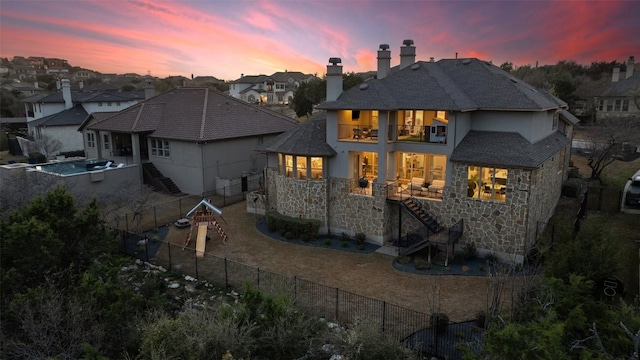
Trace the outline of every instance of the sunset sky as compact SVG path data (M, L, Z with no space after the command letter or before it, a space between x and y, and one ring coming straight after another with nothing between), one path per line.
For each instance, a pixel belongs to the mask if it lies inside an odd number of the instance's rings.
M233 80L245 75L269 74L285 70L324 75L329 57L341 57L345 72L375 70L378 46L385 43L390 45L393 66L399 64L399 50L404 39L414 39L418 60L464 57L476 57L499 65L509 60L515 65L554 64L561 60L573 60L581 64L589 64L593 61L626 61L630 54L640 58L640 1L390 1L370 0L344 1L326 0L320 1L290 0L240 1L188 0L178 1L132 0L0 0L0 57L35 56L64 58L72 65L107 73L136 73L164 77L174 75L214 76L220 79Z

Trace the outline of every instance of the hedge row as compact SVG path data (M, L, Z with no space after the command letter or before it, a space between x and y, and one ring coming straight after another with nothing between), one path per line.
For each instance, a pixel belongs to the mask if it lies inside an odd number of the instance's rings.
M320 225L320 221L314 220L296 218L280 214L279 213L270 211L266 214L268 229L272 232L278 232L287 239L291 239L298 238L304 241L311 241L317 239Z

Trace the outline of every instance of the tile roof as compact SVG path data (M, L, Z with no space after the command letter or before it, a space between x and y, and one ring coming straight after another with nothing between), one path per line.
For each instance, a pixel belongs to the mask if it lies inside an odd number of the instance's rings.
M335 150L326 143L326 112L321 112L302 124L266 142L256 150L264 152L282 153L291 155L310 156L319 156L317 157L327 156L331 157L336 155Z
M536 143L531 143L519 134L510 132L470 131L455 149L450 157L450 161L479 165L500 166L498 167L536 168L571 142L571 140L557 131Z
M487 110L491 109L510 110L526 110L537 111L558 108L563 102L543 90L535 88L516 78L492 64L476 59L444 59L437 62L418 62L379 80L372 80L343 92L337 100L321 104L318 108L330 110L348 109L371 110L432 109L458 111Z
M611 83L608 89L604 92L603 96L609 97L612 96L629 96L634 89L638 89L640 92L640 71L636 71L631 77L615 82ZM622 73L621 76L625 76Z
M36 126L65 126L80 125L87 118L88 114L84 108L80 105L76 105L71 108L58 113L54 114L29 122L29 124Z
M229 96L211 90L207 88L190 88L173 89L121 111L114 115L87 127L88 129L131 133L148 132L150 136L161 138L189 141L210 141L280 133L298 126L298 121L263 107L255 106Z

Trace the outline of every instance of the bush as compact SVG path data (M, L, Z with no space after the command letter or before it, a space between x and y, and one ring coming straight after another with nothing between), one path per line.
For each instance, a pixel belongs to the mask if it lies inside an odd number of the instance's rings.
M343 242L346 241L347 241L347 242L351 240L351 239L350 235L344 232L341 233L341 238Z
M355 235L355 239L356 243L359 247L364 245L364 244L366 240L366 235L363 233L356 233Z
M316 220L301 219L282 215L276 212L267 212L266 216L268 229L272 232L278 232L284 235L289 232L292 234L292 238L299 238L305 241L311 241L317 239L320 225L320 221Z
M397 263L402 265L407 264L410 262L410 257L409 257L405 255L399 255L396 257L396 261Z
M446 331L447 328L449 324L449 316L443 313L432 313L430 319L430 327L436 331L439 334L445 331Z
M471 242L473 243L466 243L464 246L462 255L464 260L472 260L476 258L478 254L476 248L475 243Z
M577 178L571 178L567 180L563 183L562 190L562 196L573 197L577 197L580 195L582 187L582 180Z
M418 270L428 270L432 268L432 264L426 259L422 257L416 257L414 260L415 269Z
M346 247L345 248L349 247L349 242L345 240L343 240L342 243L342 247Z

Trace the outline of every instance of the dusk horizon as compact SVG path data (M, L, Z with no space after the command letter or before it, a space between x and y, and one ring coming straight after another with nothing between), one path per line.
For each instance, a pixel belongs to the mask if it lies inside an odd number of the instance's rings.
M242 75L268 75L280 71L297 71L323 76L330 57L341 57L345 72L376 71L376 53L380 44L389 44L393 66L399 64L399 54L404 39L414 40L418 60L474 57L498 65L509 61L515 66L553 65L562 60L588 65L594 62L626 62L629 56L640 56L640 24L637 20L639 1L537 1L533 2L499 1L412 2L408 1L355 1L333 2L311 1L292 2L286 1L164 1L160 2L142 1L22 1L6 0L0 6L0 57L35 56L66 59L72 65L104 73L135 73L163 78L170 76L212 76L224 80L236 80Z

